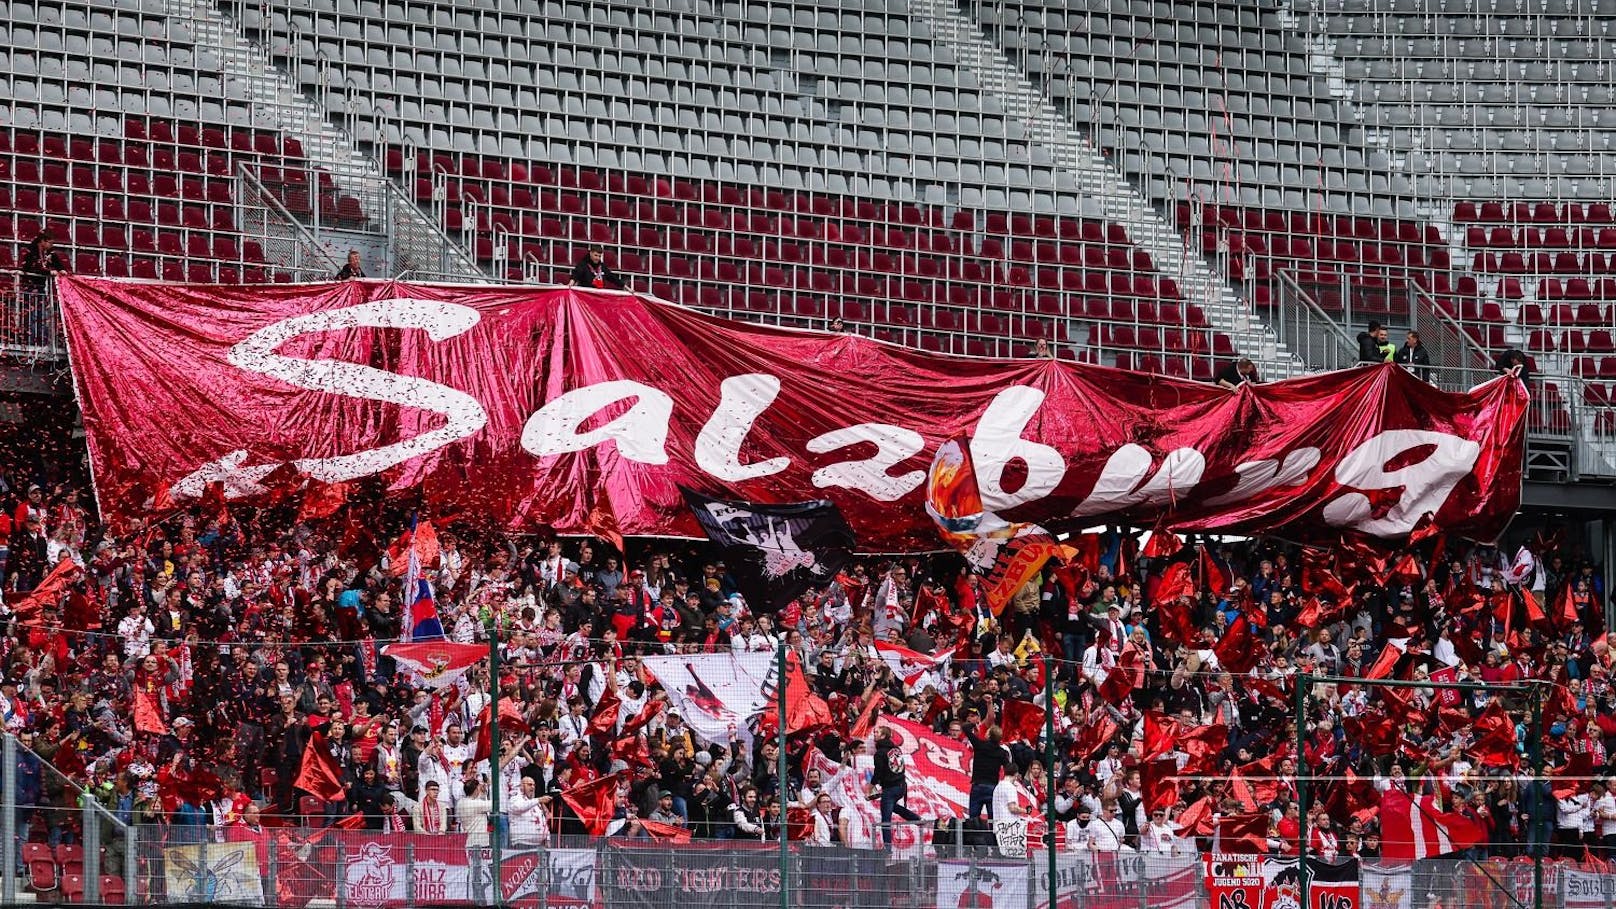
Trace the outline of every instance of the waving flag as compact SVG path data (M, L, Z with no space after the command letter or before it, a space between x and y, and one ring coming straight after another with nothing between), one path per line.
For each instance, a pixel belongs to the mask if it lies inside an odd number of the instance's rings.
M772 696L774 659L768 654L738 654L730 653L645 656L642 662L667 692L669 700L696 734L706 741L727 746L732 739L750 744L753 736L752 721L764 710L778 703Z
M394 659L399 665L415 674L428 689L440 690L453 684L463 676L469 668L488 657L488 648L480 645L463 644L439 640L435 641L390 644L382 648L381 653Z
M680 490L707 537L725 550L726 564L753 605L776 611L811 587L829 584L850 560L855 541L851 528L836 506L827 499L780 505L730 501L709 497L688 489Z
M877 653L897 677L901 678L906 685L913 686L921 680L929 673L934 671L946 676L952 656L951 650L939 654L927 655L900 645L876 640L874 647Z
M1382 798L1379 814L1382 828L1382 857L1388 863L1413 861L1467 849L1485 838L1485 831L1473 820L1463 815L1440 811L1434 796L1425 795L1416 800L1407 793L1397 789L1388 789Z
M431 641L444 639L445 633L436 607L431 583L423 577L416 581L414 596L405 598L405 619L404 628L406 641Z
M970 773L973 751L968 741L957 741L935 733L923 724L890 717L881 717L875 725L890 728L893 740L904 755L907 763L908 806L923 817L963 817L969 801Z

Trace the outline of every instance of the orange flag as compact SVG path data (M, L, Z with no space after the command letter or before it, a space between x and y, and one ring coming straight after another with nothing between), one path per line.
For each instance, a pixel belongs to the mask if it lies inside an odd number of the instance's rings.
M670 824L645 820L641 820L640 824L652 841L659 843L684 844L689 843L691 839L691 833L689 829Z
M136 732L160 735L166 734L168 729L155 695L150 692L136 690L134 694L133 703L133 710Z

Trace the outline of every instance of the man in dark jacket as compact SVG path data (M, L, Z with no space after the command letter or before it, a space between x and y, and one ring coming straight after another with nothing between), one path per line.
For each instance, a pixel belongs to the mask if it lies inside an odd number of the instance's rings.
M604 250L600 247L594 246L576 264L568 282L568 286L580 286L604 289L608 288L625 289L625 284L621 279L604 261Z
M882 726L875 730L874 782L880 786L880 802L882 833L885 844L890 846L892 842L892 819L894 812L909 822L919 821L921 817L905 805L907 793L905 758L901 749L892 738L890 727Z
M1387 329L1377 321L1369 321L1366 331L1359 333L1357 340L1359 345L1357 363L1362 364L1391 362L1396 348L1387 339Z
M966 820L976 820L982 808L986 808L990 819L992 814L993 790L997 785L1004 770L1010 763L1010 755L1001 743L1002 732L999 726L994 725L989 728L985 737L978 738L968 724L965 733L973 748L973 752L968 810Z
M1417 331L1408 331L1405 343L1395 354L1395 362L1401 364L1422 381L1430 382L1430 359L1428 351L1423 345Z

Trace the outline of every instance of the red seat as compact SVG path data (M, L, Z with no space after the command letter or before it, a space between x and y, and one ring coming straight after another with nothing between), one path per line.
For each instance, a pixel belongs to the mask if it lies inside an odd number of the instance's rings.
M40 843L22 843L20 859L28 872L30 888L37 892L50 891L56 889L59 883L57 864L48 845Z
M64 874L62 880L61 891L66 903L82 903L84 898L84 883L82 874Z
M112 906L125 904L127 900L127 892L124 881L121 877L113 875L101 875L100 880L100 904Z
M69 876L82 876L83 858L83 848L76 844L62 843L55 848L55 855L57 862L61 867L63 874Z

